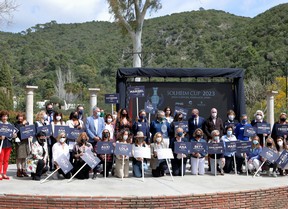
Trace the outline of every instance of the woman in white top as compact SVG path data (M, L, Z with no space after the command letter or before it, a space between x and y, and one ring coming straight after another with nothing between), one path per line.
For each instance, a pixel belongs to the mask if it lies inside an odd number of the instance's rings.
M225 165L223 169L225 173L229 173L233 170L233 166L235 170L235 167L233 161L235 153L236 152L226 152L224 153L225 161ZM227 142L237 141L237 139L235 135L233 135L233 129L234 129L232 125L228 125L225 130L226 134L221 137L222 141Z
M105 129L107 129L110 133L110 140L111 142L115 142L116 141L114 135L115 128L115 124L113 124L113 117L109 112L107 115L106 113L105 120Z
M84 129L84 126L83 121L79 119L79 116L77 112L76 111L72 111L70 114L69 119L66 123L66 125L70 127L71 128Z
M56 161L60 156L64 154L65 156L68 160L70 159L69 146L65 143L66 139L66 137L65 133L60 133L58 137L57 138L57 142L53 145L52 149L53 157L53 161L55 168L58 168L58 165ZM66 175L60 168L58 171L58 174L62 174L66 179L70 178L70 173L69 171ZM56 177L57 179L58 175L57 175L53 177L55 178Z

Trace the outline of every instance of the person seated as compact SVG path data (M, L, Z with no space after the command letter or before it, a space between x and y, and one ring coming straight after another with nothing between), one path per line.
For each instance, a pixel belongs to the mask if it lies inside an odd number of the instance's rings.
M191 155L190 162L191 160L191 174L194 175L198 175L196 174L203 175L205 174L205 167L204 169L205 163L205 156L208 154L205 152L198 153L194 152ZM202 129L198 128L194 131L193 136L191 139L191 142L199 142L206 143L206 140L202 137L204 137L204 133L203 133Z
M59 167L56 161L57 157L58 159L63 153L69 162L70 156L69 147L66 142L66 134L64 133L60 133L56 140L57 142L53 145L52 149L54 166L56 170ZM69 171L66 175L62 170L63 169L59 169L57 174L56 172L54 176L53 177L54 179L58 179L59 174L64 176L64 178L68 179L71 177L71 173Z
M74 175L85 163L86 162L82 160L81 156L88 150L89 150L92 152L93 152L93 148L92 144L88 142L89 138L86 133L87 132L82 132L78 137L72 151L72 155L74 159L72 174ZM77 174L75 177L75 178L80 179L89 179L89 173L91 169L90 168L88 164L86 164Z
M260 144L260 140L258 136L257 135L252 138L252 147L249 153L248 154L248 159L247 157L248 163L248 168L250 172L250 173L254 174L254 172L258 170L262 162L261 161L260 153L262 152L262 148ZM255 175L260 176L260 174L259 172Z
M175 153L175 142L187 142L189 141L185 138L184 137L184 132L182 128L177 128L175 132L175 136L176 137L172 138L169 148L171 148L173 153L174 153L174 159L171 159L172 168L172 172L173 176L182 176L182 170L183 172L183 176L185 175L186 171L187 156L184 154L179 153ZM183 168L182 165L182 157L183 159Z
M267 176L270 176L277 177L277 173L276 172L277 168L277 164L274 162L275 163L269 162L267 159L262 168L262 169L264 172L265 173L269 175ZM271 137L268 137L266 141L266 147L275 151L277 151L275 146L274 141ZM263 158L261 158L262 162L266 160ZM270 169L270 168L272 168L272 173Z
M280 136L278 136L276 141L277 143L275 145L277 150L279 154L279 157L284 150L288 151L288 146L287 148L286 140L284 140L284 137ZM280 176L284 176L288 174L288 165L285 165L287 166L283 169L279 167L278 168L280 175Z
M160 177L165 175L165 172L168 168L167 164L166 159L158 159L157 152L157 151L161 149L168 148L167 144L165 143L164 143L162 134L159 132L158 132L154 135L153 142L150 146L151 148L151 155L150 166L152 170L152 176L155 177Z
M46 163L48 159L48 150L46 140L46 136L45 132L38 132L36 136L36 140L33 141L31 145L31 150L33 162L33 164L37 165L36 167L36 171L31 173L32 180L40 181L41 179L42 174L46 173L48 170Z
M225 161L224 154L210 154L210 158L211 172L212 175L215 175L218 169L220 170L220 174L223 175L224 175L224 171L223 169L225 165ZM223 142L222 139L220 141L220 132L217 130L213 130L211 133L212 139L207 143L218 143ZM216 171L215 168L215 163L217 164L216 167ZM216 160L216 162L214 161ZM216 156L216 159L215 158Z

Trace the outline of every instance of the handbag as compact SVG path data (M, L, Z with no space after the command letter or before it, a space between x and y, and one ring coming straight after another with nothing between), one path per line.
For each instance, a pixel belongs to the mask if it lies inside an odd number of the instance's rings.
M26 159L26 171L33 173L37 172L36 171L37 166L37 162L33 159L32 155L29 155Z

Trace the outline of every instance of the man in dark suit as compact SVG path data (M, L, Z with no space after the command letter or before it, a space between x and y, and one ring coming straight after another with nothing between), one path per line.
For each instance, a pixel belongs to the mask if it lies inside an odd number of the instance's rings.
M205 123L205 119L204 118L199 116L199 110L197 109L192 109L192 114L191 118L189 118L188 122L188 126L189 138L191 139L193 136L194 131L198 128L201 128L203 131L203 124Z
M221 118L217 116L217 109L212 107L210 117L207 119L204 125L203 130L207 138L207 141L211 139L212 139L211 132L214 130L218 130L220 133L220 137L222 137L224 129L223 122Z

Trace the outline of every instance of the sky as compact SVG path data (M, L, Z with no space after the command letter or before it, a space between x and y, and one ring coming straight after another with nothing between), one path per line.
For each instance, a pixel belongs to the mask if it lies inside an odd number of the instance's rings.
M42 24L50 22L54 19L58 24L63 23L80 23L94 21L114 21L108 10L108 5L105 0L15 0L18 5L17 11L13 12L13 18L10 24L4 24L0 25L0 31L17 33L25 30L38 24ZM284 3L288 3L288 0L161 0L163 8L156 13L151 14L147 13L145 18L150 18L168 15L181 12L199 10L200 6L206 10L211 9L222 10L238 16L253 17L277 5ZM1 3L5 0L0 0Z

